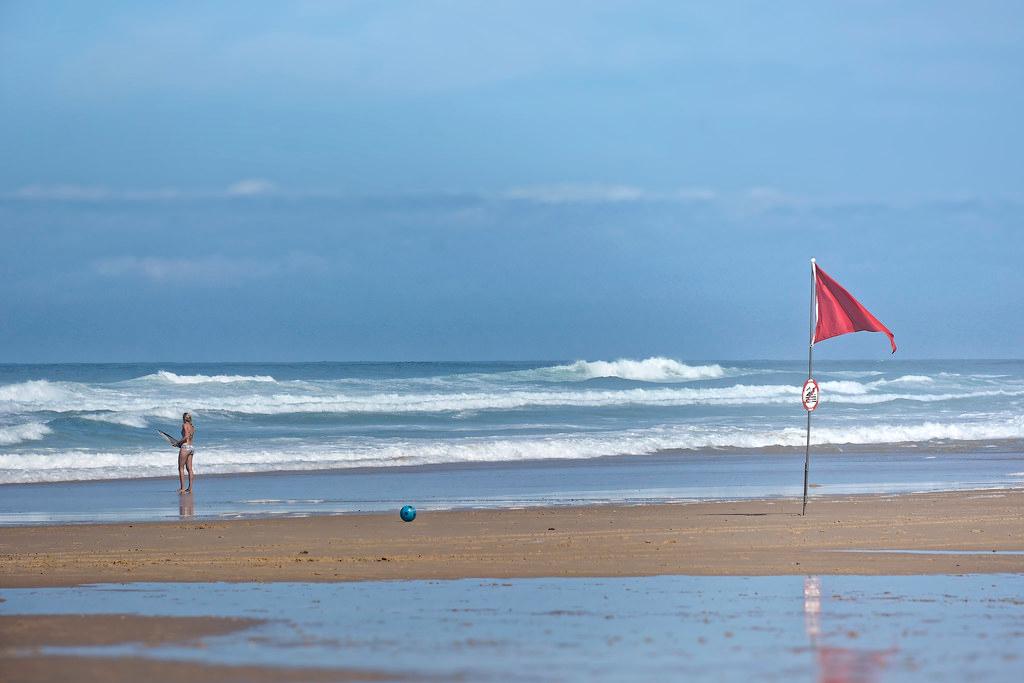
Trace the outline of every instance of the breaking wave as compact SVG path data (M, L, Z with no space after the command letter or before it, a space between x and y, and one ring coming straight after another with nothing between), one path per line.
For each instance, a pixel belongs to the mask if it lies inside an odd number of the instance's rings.
M514 462L539 459L556 460L584 459L605 456L655 454L659 452L708 449L731 450L783 447L799 449L804 445L805 433L801 427L775 429L682 425L641 430L591 434L555 434L544 437L504 438L468 438L453 440L349 439L330 444L275 444L275 448L200 447L198 451L204 473L228 473L485 462ZM0 483L134 477L167 475L168 461L167 450L150 450L125 453L87 452L75 451L56 453L22 453L0 454ZM813 431L812 444L822 446L903 444L942 441L986 441L1024 438L1024 417L989 423L942 423L884 424L837 428L818 428Z
M922 375L904 375L891 380L882 379L873 381L871 384L877 386L881 386L895 384L933 384L935 380L931 377Z
M637 387L618 389L527 388L522 385L490 386L445 391L395 390L369 392L371 384L359 390L331 384L290 386L266 383L267 391L254 388L227 389L231 384L212 384L223 389L181 392L135 391L124 385L93 385L37 380L0 387L0 413L48 412L85 414L86 419L143 427L145 417L176 418L184 410L251 415L275 415L310 413L366 414L435 413L516 410L551 407L601 408L619 406L699 406L798 405L800 386L785 384L739 384L710 387ZM1014 385L942 392L880 391L884 387L899 388L899 379L886 383L839 380L822 382L822 403L869 405L900 401L927 403L973 399L1024 396L1024 386Z
M39 440L52 433L52 429L43 423L35 422L31 422L17 425L7 426L0 427L0 445L12 445L28 441Z
M620 359L613 361L591 361L579 360L569 364L539 369L539 373L549 375L554 379L575 379L582 380L600 378L618 378L637 381L654 382L683 382L723 378L727 372L718 364L691 366L665 357L651 357L643 360Z
M179 375L169 371L161 370L156 373L140 377L136 381L150 380L182 385L215 383L224 384L247 382L254 382L267 383L276 381L274 377L265 375L248 376L244 375L215 375L211 376L199 374L193 375Z
M59 400L67 395L62 383L52 382L45 380L31 380L23 382L0 386L0 401L26 403L40 403Z
M119 413L101 412L99 413L79 415L83 419L98 422L104 422L117 425L138 428L144 428L150 426L147 420L144 416L128 413ZM177 417L175 415L170 417Z

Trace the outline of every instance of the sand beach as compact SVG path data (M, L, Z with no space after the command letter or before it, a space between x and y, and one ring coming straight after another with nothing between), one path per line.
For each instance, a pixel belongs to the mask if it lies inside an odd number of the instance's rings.
M298 681L443 680L548 680L681 674L739 678L771 652L782 652L760 667L764 680L781 680L795 672L843 672L852 666L874 676L921 671L987 672L993 680L1012 678L1024 626L1020 579L1024 571L1024 491L1007 489L916 494L815 497L805 517L794 499L426 512L407 525L394 514L353 514L301 517L5 527L0 530L0 673L5 680ZM405 624L415 629L409 639L393 637ZM516 652L534 652L528 667ZM984 640L963 639L965 628Z
M155 582L340 581L387 579L433 579L577 576L868 574L1000 573L1024 571L1024 553L1024 538L1024 490L991 490L974 492L817 497L802 517L798 499L684 504L447 511L424 514L412 524L404 524L396 514L341 515L291 518L17 527L0 528L0 587L58 586L135 581Z

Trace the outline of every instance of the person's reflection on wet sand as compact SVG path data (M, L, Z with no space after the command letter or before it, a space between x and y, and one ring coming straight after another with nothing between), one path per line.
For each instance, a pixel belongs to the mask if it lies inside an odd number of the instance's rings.
M179 496L179 516L182 518L189 518L193 517L195 513L194 498L194 493L188 492L190 493L184 493Z
M818 639L824 640L821 630L821 582L818 576L807 576L804 583L804 604L805 626L811 647L817 654L819 683L871 683L880 679L881 672L886 668L888 656L896 651L896 647L886 651L872 650L860 650L823 645Z

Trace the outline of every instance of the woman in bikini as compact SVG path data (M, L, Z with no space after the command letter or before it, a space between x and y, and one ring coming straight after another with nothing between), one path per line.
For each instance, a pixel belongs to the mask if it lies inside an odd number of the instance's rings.
M179 493L190 493L194 474L192 465L194 452L193 441L195 429L192 423L192 418L190 413L186 412L183 415L183 422L181 432L182 438L179 444L178 466L179 476ZM184 488L184 470L187 470L188 476L188 487Z

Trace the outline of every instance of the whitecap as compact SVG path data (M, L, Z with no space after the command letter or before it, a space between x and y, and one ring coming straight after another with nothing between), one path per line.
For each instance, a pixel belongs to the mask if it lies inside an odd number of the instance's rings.
M204 473L227 473L460 463L585 459L604 456L652 454L668 450L751 449L770 447L802 448L805 437L803 426L774 429L767 427L687 425L667 425L652 428L611 432L572 433L504 438L474 437L443 440L349 437L326 443L301 443L277 442L269 449L266 444L237 444L202 447L199 453ZM106 452L78 450L25 453L0 453L0 482L74 480L165 475L173 464L165 450ZM933 442L978 442L1024 438L1024 418L1018 417L997 422L979 423L943 423L939 422L889 423L840 427L816 427L812 433L812 445L845 445L922 444Z
M37 422L22 423L24 424L4 426L0 427L0 445L13 445L28 441L39 440L52 433L52 429L45 424Z
M934 383L934 379L931 377L923 375L904 375L891 380L883 379L877 380L871 383L872 385L879 386L894 384L930 384Z
M836 381L824 381L820 383L821 391L835 394L854 395L859 395L868 393L869 387L859 382L850 380L838 380Z
M45 380L30 380L23 382L5 385L0 385L0 401L6 401L28 403L40 403L51 402L65 399L70 395L64 384Z
M571 379L618 378L637 381L654 382L679 382L723 378L727 372L718 364L702 365L688 365L675 360L663 357L651 357L641 360L622 359L611 361L594 361L578 360L570 364L539 369L542 373L552 375L556 378Z
M145 417L137 414L130 414L111 412L103 412L101 413L79 415L82 419L98 422L102 422L124 426L139 428L144 428L149 426Z
M337 383L222 383L200 384L173 391L168 383L163 388L154 383L84 384L36 380L0 387L0 413L57 412L112 414L132 417L114 418L139 427L145 418L177 419L183 411L268 415L312 413L450 413L471 416L477 410L517 410L550 407L580 407L721 405L726 406L799 404L799 385L765 384L735 384L727 386L646 386L615 389L576 385L546 388L516 382L502 386L476 385L448 391L419 391L404 389L368 392L343 390ZM882 392L872 383L842 380L822 382L822 403L869 405L896 401L937 402L979 398L1024 396L1024 387L1010 386L983 390L936 393L920 392Z
M181 375L165 370L161 370L156 373L140 377L133 381L157 381L181 385L214 383L225 384L245 382L258 382L263 383L276 382L274 377L266 375L214 375L210 376L201 374L187 375Z

